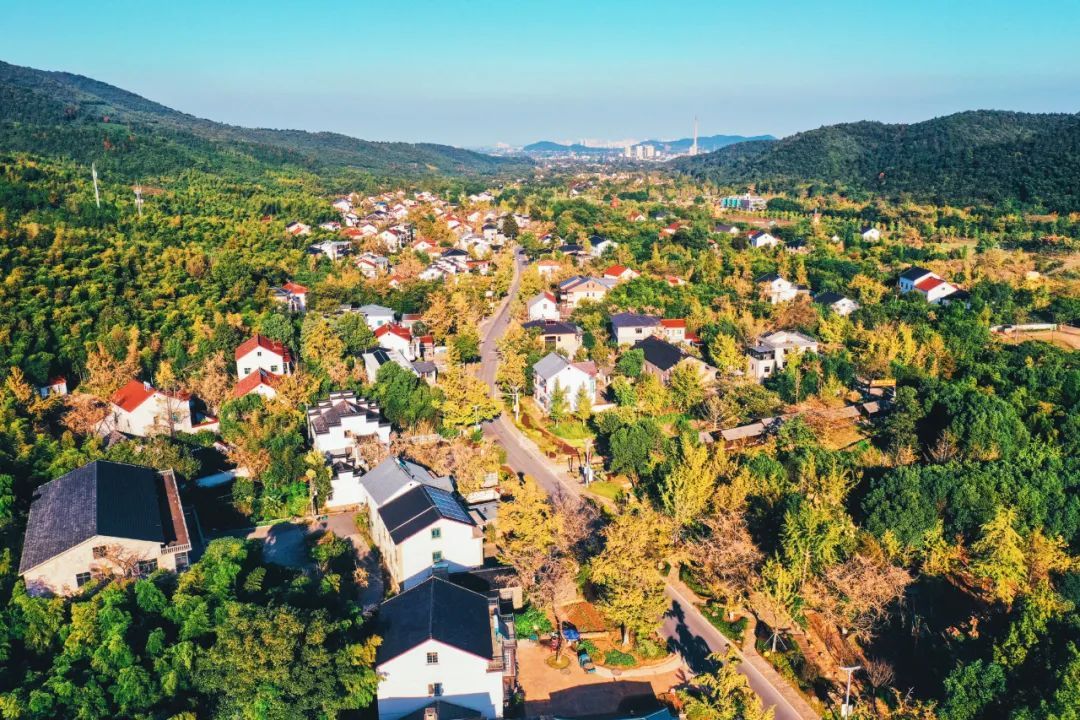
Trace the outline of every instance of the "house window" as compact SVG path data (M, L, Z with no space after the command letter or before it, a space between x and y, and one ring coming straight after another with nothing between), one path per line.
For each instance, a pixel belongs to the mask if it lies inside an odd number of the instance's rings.
M272 371L270 372L277 373L278 371L278 366L276 365L272 365L270 370Z
M92 552L93 558L97 559L101 559L106 557L107 553L107 546L96 546L92 548Z
M431 539L436 540L441 538L441 528L431 528Z
M138 561L138 574L143 577L147 576L158 569L158 563L156 559Z
M243 370L243 374L245 375L250 374L251 370L250 368L245 367Z
M189 568L190 566L189 552L180 552L175 555L176 572L181 572Z
M75 580L78 587L82 587L91 580L91 573L89 572L76 573Z
M427 665L434 665L438 664L438 652L428 652L426 655L426 661Z
M443 695L443 688L442 683L432 683L428 685L428 695L436 697Z
M442 562L443 558L443 553L440 551L434 551L432 554L432 562L437 563Z

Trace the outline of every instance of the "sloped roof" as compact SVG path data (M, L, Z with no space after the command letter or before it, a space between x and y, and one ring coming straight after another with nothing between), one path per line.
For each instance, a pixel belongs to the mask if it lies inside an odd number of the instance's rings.
M283 289L292 294L300 295L308 293L308 288L300 284L289 281L282 286Z
M660 326L667 328L686 328L686 319L660 319Z
M537 361L533 366L533 373L546 380L552 378L566 367L570 365L569 361L565 358L557 353L552 352Z
M233 397L239 398L251 392L261 385L265 385L272 388L280 378L280 376L266 371L259 367L257 370L249 374L236 383L233 390Z
M946 284L946 281L939 277L931 276L924 279L915 284L915 288L924 292L928 292L936 288L941 285Z
M650 337L637 342L634 347L642 350L646 361L663 372L672 368L680 362L687 356L681 349L674 345L656 337Z
M823 292L814 297L814 301L820 304L827 305L831 305L844 299L846 297L836 292Z
M20 568L23 573L96 536L104 536L149 541L165 544L190 542L182 512L173 513L169 503L174 500L179 510L179 500L171 473L165 476L153 468L98 460L90 463L40 486L34 493L28 520ZM165 487L172 482L172 493Z
M392 456L381 462L361 477L360 481L377 506L381 506L402 489L413 483L428 485L452 492L454 487L448 477L436 478L425 468L417 464L399 457Z
M238 360L257 348L263 349L282 357L284 362L291 362L291 351L282 343L266 337L260 334L256 334L250 338L236 348L234 358Z
M660 324L660 321L655 317L647 315L629 312L622 312L611 315L610 321L612 326L617 329L621 328L644 327L654 327Z
M395 323L389 323L378 328L374 333L376 338L381 338L388 334L392 334L404 340L411 341L412 335L409 329Z
M140 406L156 392L152 386L146 383L133 379L112 394L110 399L111 403L118 406L127 412L132 412Z
M900 278L906 280L914 282L927 275L931 275L932 273L924 268L917 266L912 266L903 271L900 275Z
M394 543L400 543L441 519L449 520L468 525L475 525L467 510L452 492L436 487L423 484L410 490L378 508L378 512Z
M376 663L382 664L429 640L434 640L488 660L493 659L493 648L488 601L486 597L437 577L431 577L414 587L384 602L378 612L375 631L383 640L377 650Z
M525 330L538 329L545 335L576 335L580 330L575 324L563 321L543 319L525 322L522 326Z

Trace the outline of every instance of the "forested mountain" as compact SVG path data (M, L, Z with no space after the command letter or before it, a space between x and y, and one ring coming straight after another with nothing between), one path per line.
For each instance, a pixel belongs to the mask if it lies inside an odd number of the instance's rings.
M296 167L314 171L357 170L384 175L447 173L493 173L518 167L526 161L497 158L444 145L365 141L335 133L243 128L202 119L169 108L105 83L71 73L41 71L0 62L0 149L66 156L82 163L93 160L126 177L151 177L187 168L257 171L266 167Z
M605 155L622 154L623 147L596 147L577 143L565 144L544 140L524 146L521 150L526 153L560 153L573 152L581 154ZM704 153L739 143L776 139L769 135L763 135L750 137L737 135L716 135L697 138L699 149ZM645 140L638 144L652 146L661 151L670 153L687 152L693 144L693 138L687 137L673 140Z
M736 144L707 155L676 160L672 165L676 170L723 183L757 182L759 189L785 189L820 181L893 195L907 193L919 198L952 202L1016 202L1063 211L1075 210L1080 203L1080 115L971 111L911 124L864 122L827 126L774 141L760 141Z

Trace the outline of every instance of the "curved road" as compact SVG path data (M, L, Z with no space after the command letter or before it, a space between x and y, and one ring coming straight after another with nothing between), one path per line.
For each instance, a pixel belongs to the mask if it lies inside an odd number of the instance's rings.
M664 590L672 602L661 629L694 672L708 667L710 653L726 654L730 643L697 609L688 590L677 581L670 581ZM505 449L509 466L516 472L531 475L548 494L566 493L581 495L580 483L553 469L549 461L537 451L534 444L522 435L504 413L484 426L484 433ZM744 661L738 670L747 677L751 688L762 700L765 706L773 708L776 720L806 720L819 717L799 695L759 656L746 656L736 647ZM520 290L520 270L527 263L521 249L515 249L514 275L507 296L482 331L479 377L490 386L496 396L495 377L498 360L496 344L505 332L511 318L510 307Z

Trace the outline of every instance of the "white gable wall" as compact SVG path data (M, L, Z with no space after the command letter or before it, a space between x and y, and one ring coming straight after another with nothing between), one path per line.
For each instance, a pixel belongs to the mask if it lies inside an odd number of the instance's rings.
M503 680L501 671L488 671L488 660L435 640L429 640L378 666L380 681L378 687L378 713L380 720L395 720L430 703L434 698L428 694L430 686L438 683L442 685L440 699L479 711L486 718L502 718L503 706ZM427 663L428 652L438 654L438 663L431 665Z

